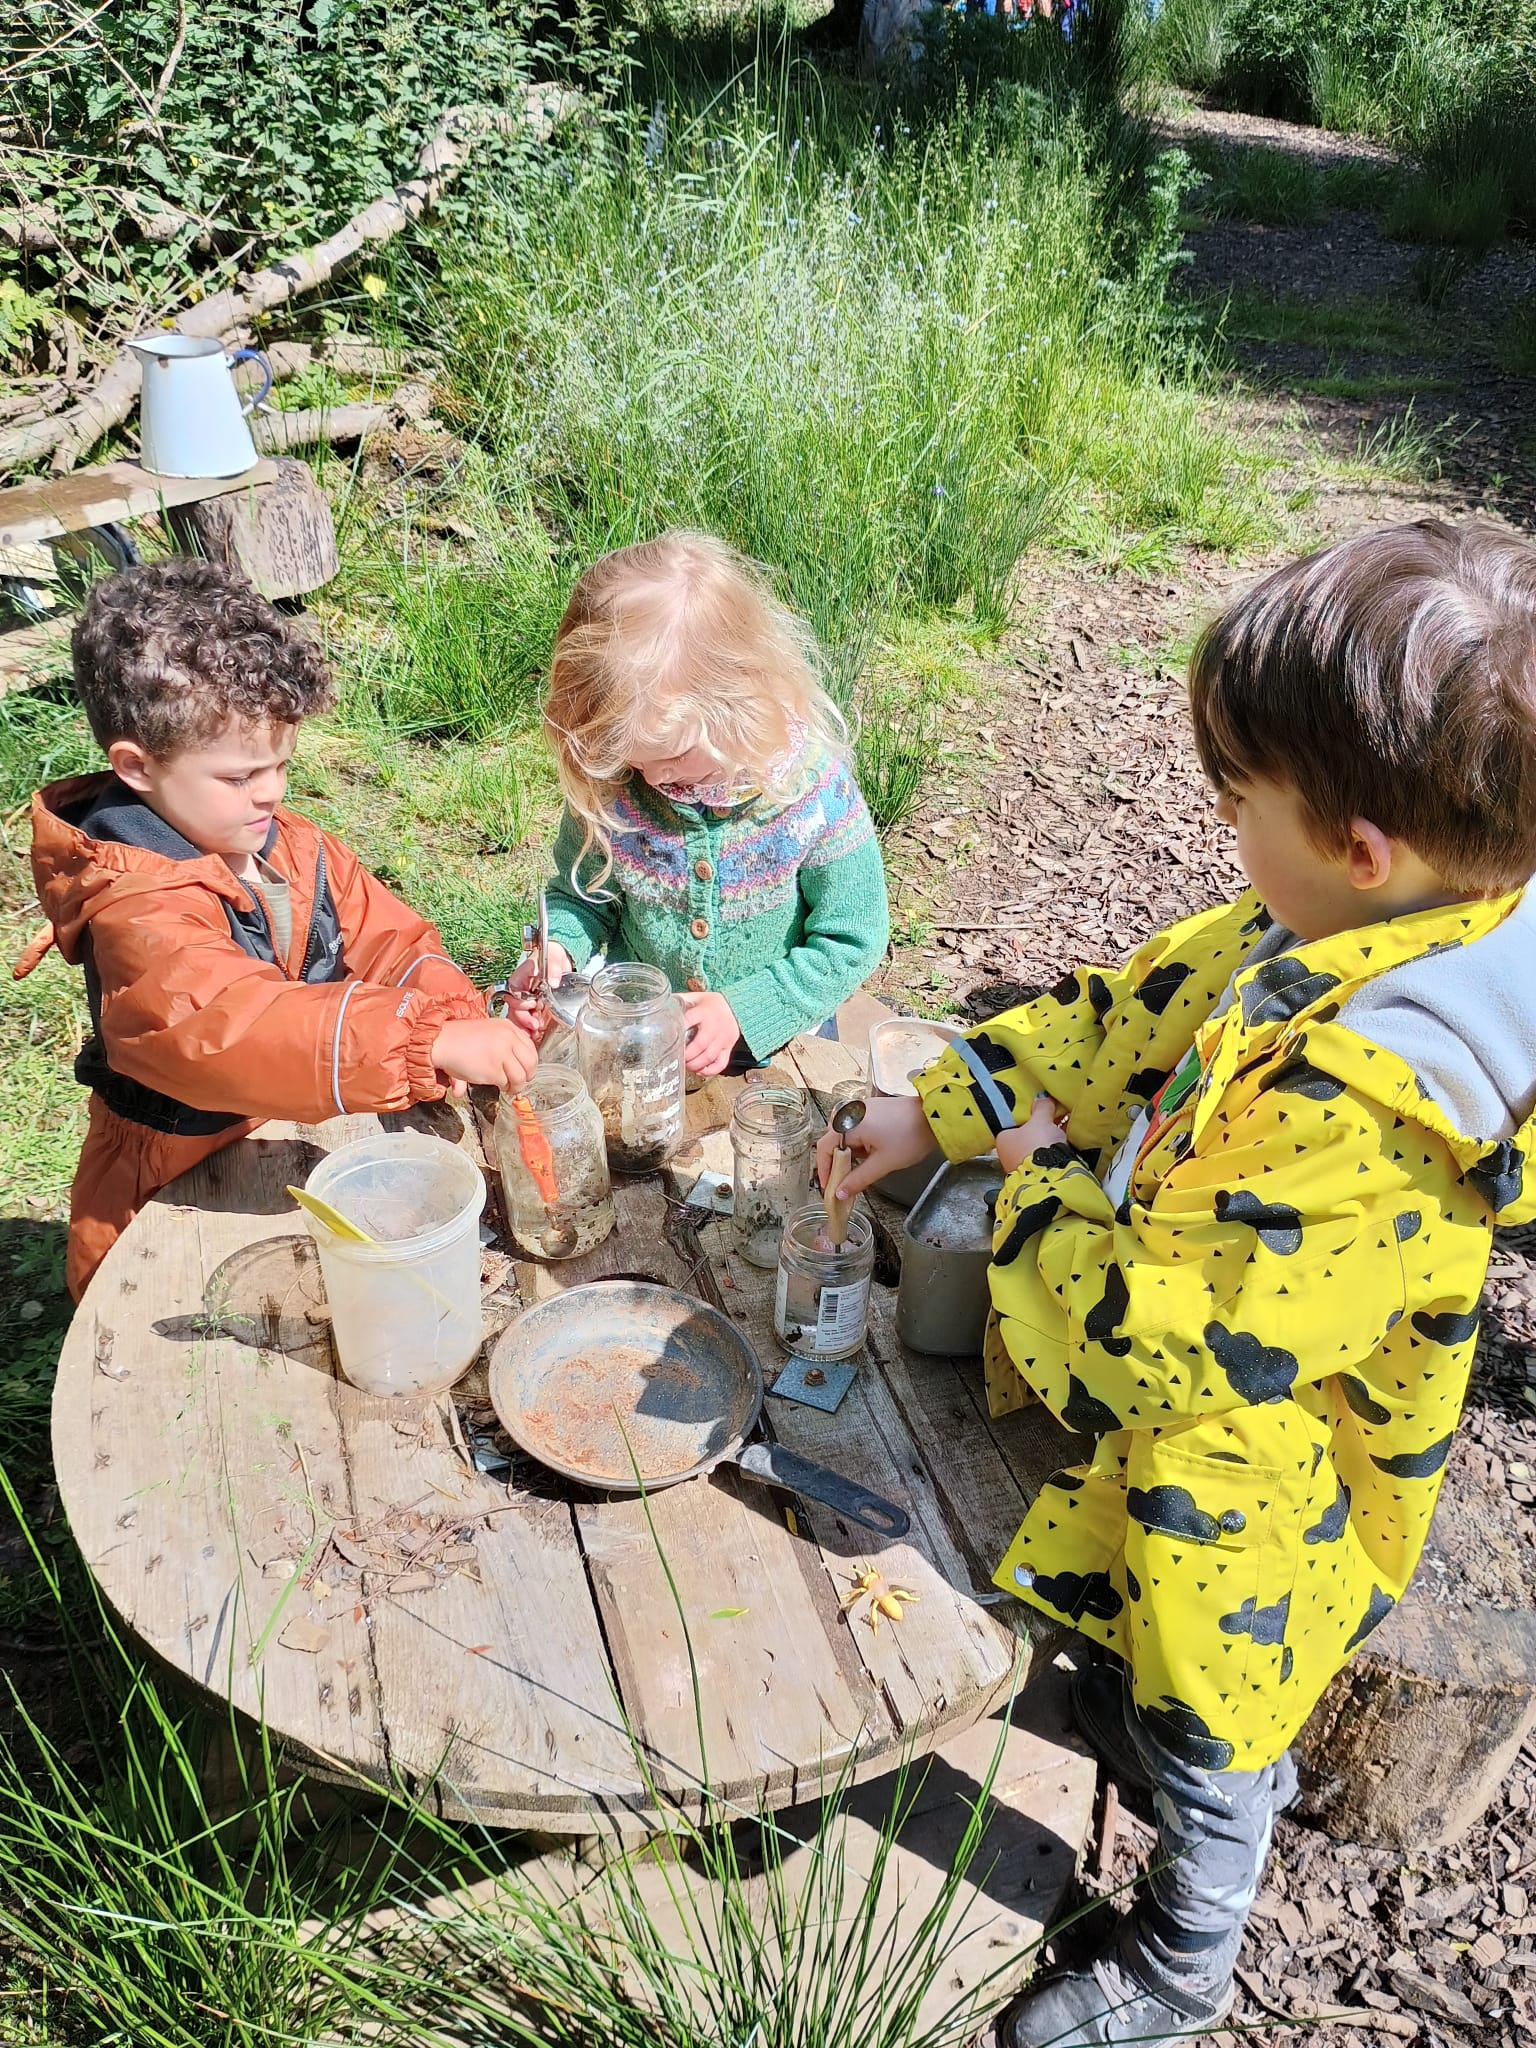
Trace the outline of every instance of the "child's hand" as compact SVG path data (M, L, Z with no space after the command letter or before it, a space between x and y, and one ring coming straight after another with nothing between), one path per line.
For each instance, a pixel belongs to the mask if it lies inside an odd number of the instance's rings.
M547 951L547 975L551 987L557 987L573 970L574 963L565 948L551 939ZM531 954L519 964L510 980L510 988L520 991L532 991L536 977L536 961Z
M686 1070L703 1076L716 1076L725 1071L740 1035L740 1027L727 999L717 992L686 992L681 1000L689 1030L685 1058Z
M842 1139L829 1129L823 1133L817 1148L817 1176L824 1186L834 1152L841 1143L854 1154L855 1164L841 1185L840 1194L852 1198L888 1173L924 1160L934 1149L935 1140L920 1102L914 1097L871 1097L867 1101L863 1119Z
M463 1097L469 1084L519 1089L531 1078L538 1064L537 1050L528 1032L510 1019L477 1018L444 1023L432 1047L433 1064L449 1081L452 1095Z
M1035 1097L1030 1114L1023 1125L999 1134L996 1145L999 1160L1005 1171L1011 1173L1030 1159L1035 1151L1065 1142L1063 1125L1069 1112L1046 1093Z

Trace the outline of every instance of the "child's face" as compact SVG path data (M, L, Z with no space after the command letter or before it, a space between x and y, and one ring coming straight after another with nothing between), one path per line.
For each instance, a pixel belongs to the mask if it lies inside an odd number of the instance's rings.
M629 764L650 786L657 789L711 782L719 779L722 773L721 764L708 749L697 745L681 753L664 754L638 753Z
M1219 791L1215 807L1217 819L1235 829L1238 861L1275 920L1305 940L1314 940L1450 899L1440 887L1432 873L1412 851L1364 819L1351 820L1347 849L1336 855L1319 852L1307 832L1303 801L1295 788L1255 777Z
M145 798L150 807L200 850L242 865L263 849L275 809L283 799L288 764L296 744L297 726L289 724L252 725L233 717L211 741L160 761L131 741L115 741L108 756L119 778Z

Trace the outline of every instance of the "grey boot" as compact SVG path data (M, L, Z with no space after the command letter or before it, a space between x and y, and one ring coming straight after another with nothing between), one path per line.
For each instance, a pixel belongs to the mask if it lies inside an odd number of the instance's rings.
M1124 1936L1119 1944L1083 1968L1061 1973L1024 1995L998 2025L997 2048L1121 2048L1133 2043L1192 2044L1222 2024L1235 1999L1232 1982L1206 1993L1169 1985L1154 1989L1133 1970L1134 1942Z

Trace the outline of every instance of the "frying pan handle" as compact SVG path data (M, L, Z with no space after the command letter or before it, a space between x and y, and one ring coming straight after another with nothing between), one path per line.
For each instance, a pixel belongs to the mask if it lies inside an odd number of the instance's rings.
M882 1497L776 1443L757 1442L744 1447L732 1461L748 1476L829 1506L847 1518L876 1533L895 1538L907 1534L911 1522L905 1512Z

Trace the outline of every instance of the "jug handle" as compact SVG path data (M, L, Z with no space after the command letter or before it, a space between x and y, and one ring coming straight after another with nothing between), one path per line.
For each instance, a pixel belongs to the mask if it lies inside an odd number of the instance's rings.
M226 357L226 362L231 369L242 360L250 360L260 364L265 380L259 391L242 404L242 413L249 414L267 398L273 386L274 374L267 358L261 351L250 348L243 348Z

